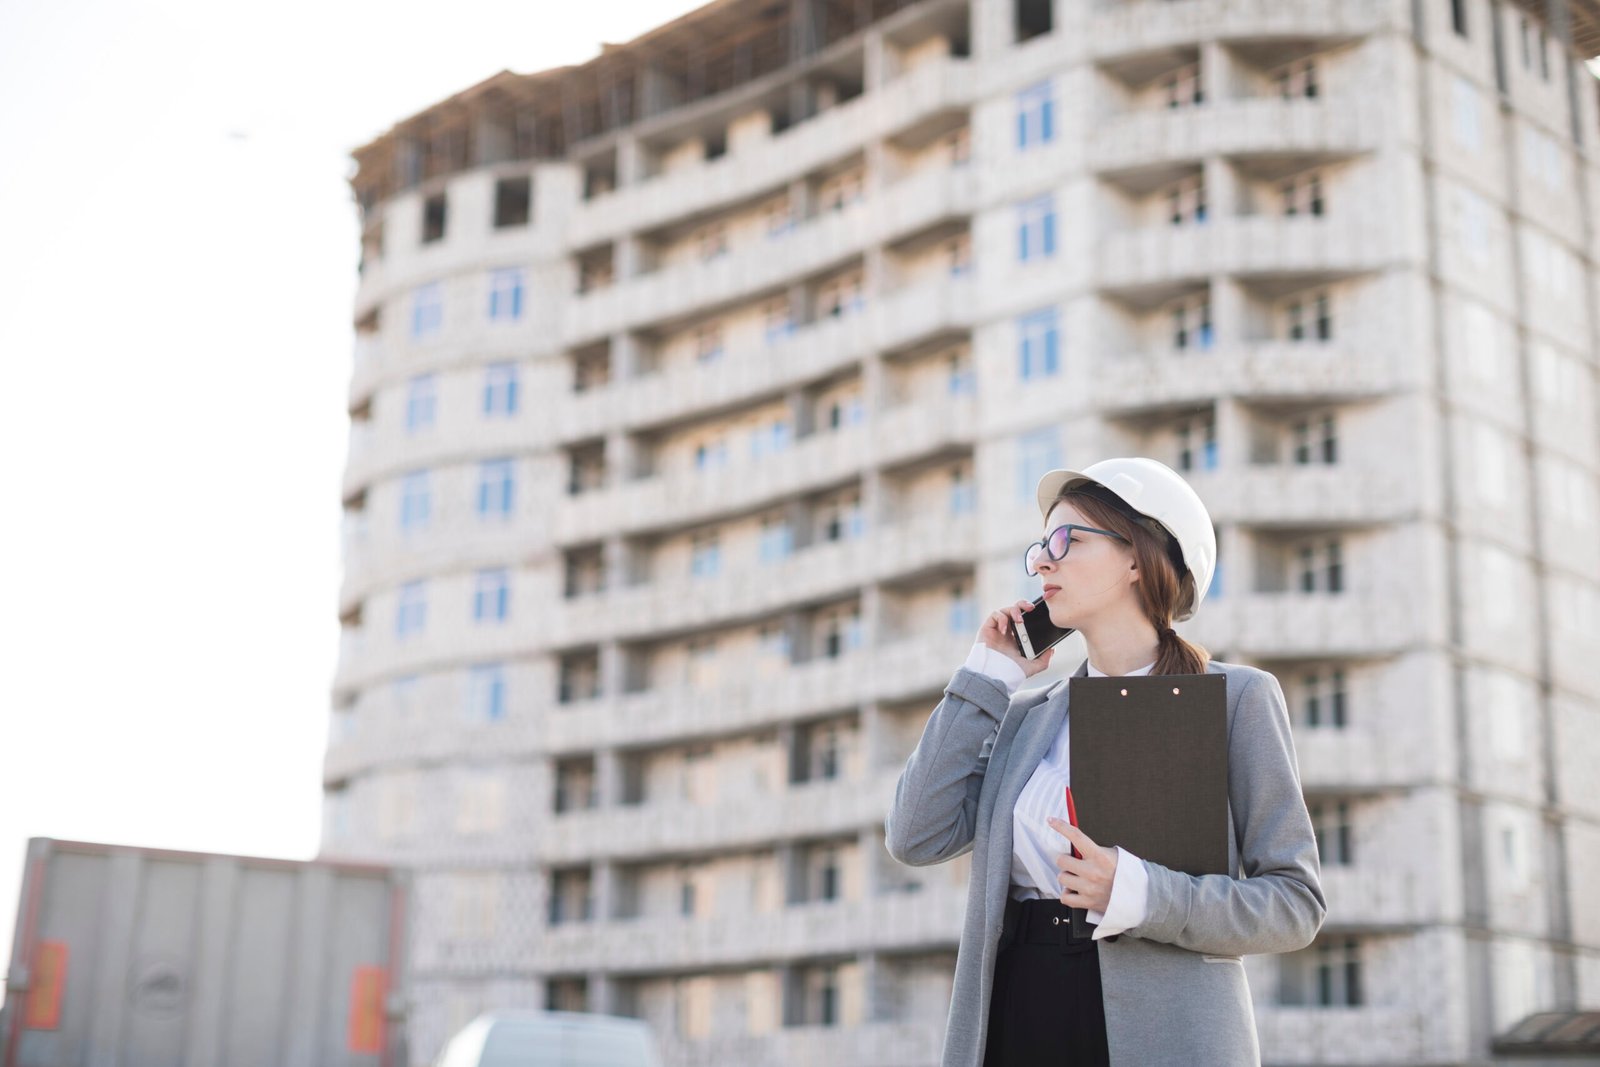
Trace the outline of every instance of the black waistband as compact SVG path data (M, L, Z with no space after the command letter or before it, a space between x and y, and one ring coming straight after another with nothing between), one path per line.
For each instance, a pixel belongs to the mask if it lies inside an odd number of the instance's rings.
M1026 943L1061 944L1076 944L1090 941L1096 928L1094 924L1088 922L1083 910L1070 907L1053 898L1021 900L1007 897L1001 945L1009 944L1014 940ZM1073 937L1073 912L1078 912L1083 933L1082 937Z

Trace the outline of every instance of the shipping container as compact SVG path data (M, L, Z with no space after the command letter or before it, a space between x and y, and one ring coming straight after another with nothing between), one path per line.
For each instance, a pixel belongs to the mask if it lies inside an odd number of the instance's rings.
M0 1027L0 1067L405 1067L405 940L408 881L399 869L341 862L293 861L35 838L29 841Z

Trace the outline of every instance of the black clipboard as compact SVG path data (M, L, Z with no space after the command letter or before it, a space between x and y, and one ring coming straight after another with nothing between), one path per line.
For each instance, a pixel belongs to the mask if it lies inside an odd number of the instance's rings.
M1069 682L1069 774L1078 825L1100 846L1120 845L1142 858L1191 874L1228 874L1228 756L1226 674L1198 674L1070 677ZM1084 909L1073 908L1074 937L1092 932Z

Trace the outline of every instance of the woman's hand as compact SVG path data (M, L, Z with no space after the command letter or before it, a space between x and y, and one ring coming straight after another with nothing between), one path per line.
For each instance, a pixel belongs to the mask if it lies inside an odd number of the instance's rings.
M1100 847L1080 829L1061 819L1051 817L1046 820L1052 828L1066 837L1071 845L1075 845L1082 858L1074 858L1069 851L1056 855L1056 864L1059 870L1058 881L1063 890L1058 899L1066 905L1104 913L1109 905L1112 885L1120 853L1117 849Z
M1026 678L1047 670L1053 657L1054 646L1031 660L1022 655L1012 634L1013 627L1022 625L1024 611L1036 610L1031 600L1018 600L1013 604L992 612L980 627L977 639L986 646L1004 655L1020 666Z

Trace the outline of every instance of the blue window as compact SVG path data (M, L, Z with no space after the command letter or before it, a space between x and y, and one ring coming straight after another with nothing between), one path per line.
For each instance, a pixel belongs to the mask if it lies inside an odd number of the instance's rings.
M953 360L950 365L948 380L948 390L951 395L973 395L976 390L975 372L970 364L957 360Z
M975 511L975 483L962 472L958 471L953 474L950 489L949 508L952 515L968 514Z
M486 417L515 415L518 409L518 391L519 373L516 363L505 362L488 365L485 372L482 411Z
M1223 592L1223 574L1224 568L1222 559L1215 560L1212 577L1206 593L1207 597L1214 597L1221 596Z
M759 542L759 557L762 562L771 562L785 558L793 552L793 533L788 521L780 521L764 523Z
M964 591L958 587L952 591L948 612L948 628L953 633L975 633L979 626L978 608L975 596L971 591Z
M518 268L492 270L490 278L488 315L491 321L509 322L520 319L522 315L524 284L524 271Z
M424 470L410 472L404 475L401 482L400 525L402 530L411 530L423 528L428 524L431 511L431 497L428 472Z
M442 291L439 283L429 283L418 287L413 292L411 330L412 338L423 338L436 334L442 326Z
M1017 439L1018 469L1018 495L1021 500L1034 501L1039 479L1050 470L1063 467L1059 427L1048 426L1021 434Z
M422 429L431 427L435 424L437 400L437 377L432 374L424 374L412 378L408 386L406 416L406 428L408 433L414 433Z
M1020 317L1017 321L1019 376L1024 381L1056 375L1059 371L1059 338L1058 315L1056 308L1048 308Z
M1048 80L1028 87L1015 94L1017 119L1016 132L1018 150L1024 150L1033 145L1048 143L1054 139L1052 85Z
M779 300L768 304L765 309L765 339L767 343L774 343L794 334L795 326L791 308L787 300Z
M477 499L477 510L480 516L511 516L513 503L514 471L511 459L493 459L480 463Z
M1055 251L1055 215L1053 194L1046 194L1023 202L1017 206L1018 245L1018 260L1024 262L1052 257Z
M715 576L720 571L720 548L715 535L709 537L697 538L692 546L691 573L695 578Z
M760 427L751 432L751 458L760 458L765 455L783 451L789 445L789 423L779 418L766 426Z
M710 443L703 443L697 446L696 451L695 465L697 470L710 470L719 468L725 465L727 460L727 449L725 440L720 440Z
M398 594L395 623L395 631L398 638L422 632L426 624L426 581L417 580L403 584Z
M470 670L468 690L468 712L470 717L479 721L498 721L504 718L506 711L506 684L504 666L498 663L474 665Z
M509 576L507 570L500 568L477 570L475 577L472 614L475 622L502 622L507 619L509 606Z

